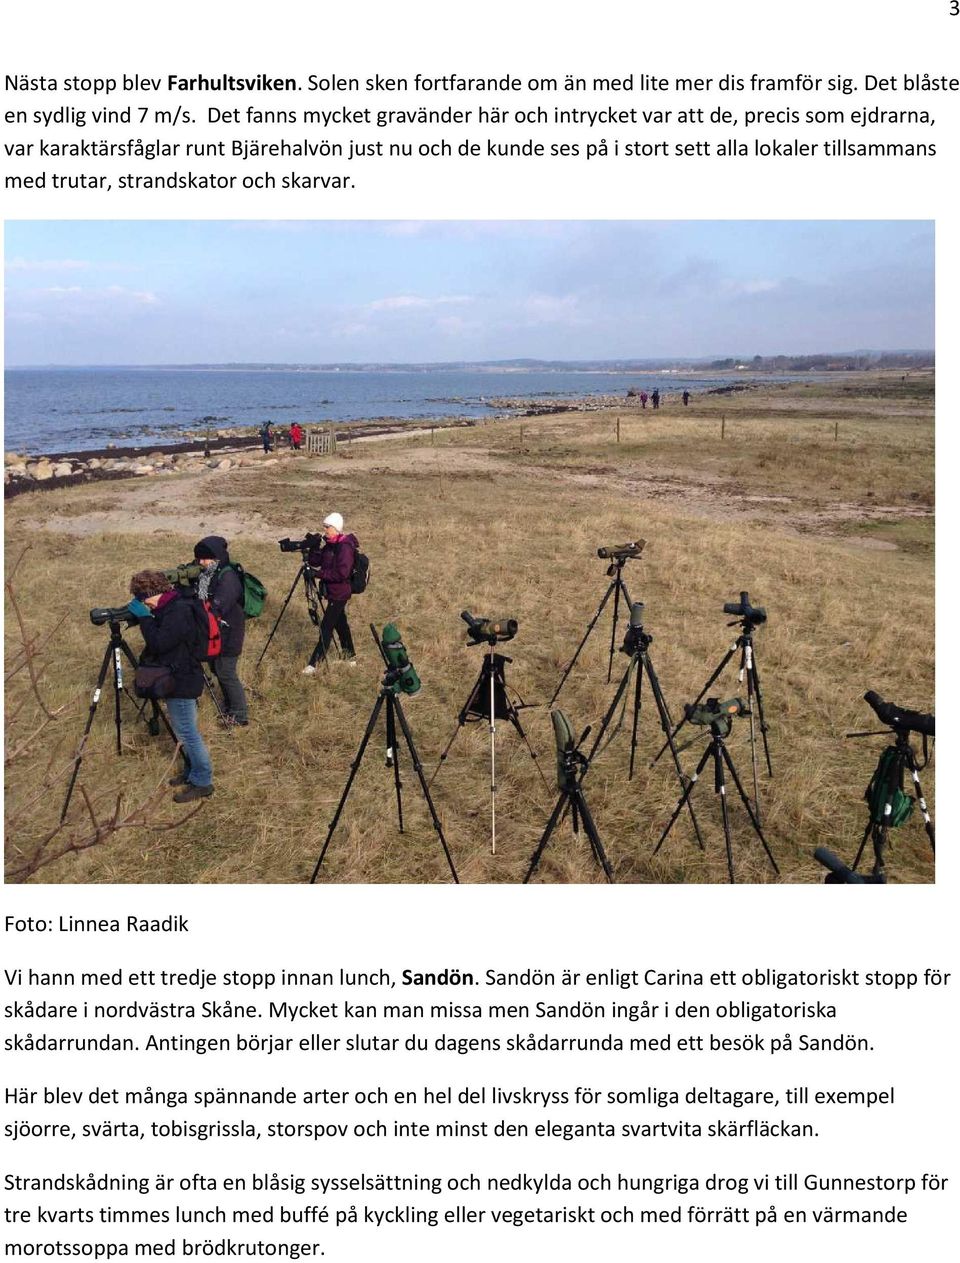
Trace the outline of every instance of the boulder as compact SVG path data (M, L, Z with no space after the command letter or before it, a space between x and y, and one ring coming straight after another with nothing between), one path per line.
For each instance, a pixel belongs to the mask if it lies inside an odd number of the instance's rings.
M71 462L59 462L54 466L53 471L54 476L59 477L64 477L71 476L73 472L73 468Z
M4 461L5 466L17 465L24 463L24 457L14 452L5 452Z
M53 467L49 461L43 460L27 466L28 474L36 480L40 481L47 480L53 477Z
M156 471L152 465L142 464L137 464L132 467L131 472L136 475L143 475L141 476L153 475Z

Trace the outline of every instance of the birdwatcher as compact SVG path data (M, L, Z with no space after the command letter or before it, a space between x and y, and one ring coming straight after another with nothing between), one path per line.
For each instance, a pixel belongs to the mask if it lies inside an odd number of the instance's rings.
M319 550L308 554L308 564L320 574L323 594L327 603L321 623L319 639L308 664L303 670L303 675L314 675L320 661L328 658L328 649L335 633L341 648L341 657L332 661L345 663L352 667L356 665L355 649L346 613L346 607L353 593L351 581L359 545L356 535L344 533L344 519L340 513L332 512L325 517L323 524L324 543Z
M247 698L238 674L238 663L243 647L245 631L244 597L242 580L231 564L226 539L218 536L209 536L199 540L192 551L201 571L197 580L197 597L207 604L221 626L221 652L209 661L224 696L224 723L246 728L249 719Z
M272 421L268 420L261 425L259 433L263 446L264 453L268 453L272 451L273 445Z
M690 393L688 390L684 390L682 394L682 402L684 407L688 407L690 397Z
M208 615L192 591L176 588L161 571L144 569L131 577L129 589L133 597L127 608L137 620L146 645L140 664L168 668L167 681L160 695L165 702L171 726L181 746L185 762L185 769L168 782L179 789L172 801L179 803L193 803L213 794L213 771L210 756L199 730L197 701L203 689L203 663L209 635Z

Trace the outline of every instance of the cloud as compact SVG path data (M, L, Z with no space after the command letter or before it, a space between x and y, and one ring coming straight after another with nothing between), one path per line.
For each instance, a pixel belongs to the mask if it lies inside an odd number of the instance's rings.
M771 292L780 288L781 281L773 279L763 279L743 280L727 279L722 284L721 288L723 293L731 296L752 295Z
M578 325L583 323L585 318L580 306L580 301L575 294L555 295L537 293L529 296L520 303L519 317L526 323L531 325L550 324Z
M14 258L5 262L5 271L10 272L48 272L84 270L89 269L92 265L89 261L72 259L58 260L29 260L21 258Z
M450 305L469 304L474 300L470 297L465 295L453 296L443 296L432 298L410 295L397 295L374 300L367 305L367 310L374 311L390 311L412 309L428 309Z

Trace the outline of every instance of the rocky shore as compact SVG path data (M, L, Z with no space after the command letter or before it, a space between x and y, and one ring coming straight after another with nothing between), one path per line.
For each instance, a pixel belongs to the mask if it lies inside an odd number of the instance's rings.
M35 455L7 452L4 457L4 497L9 498L30 491L48 490L87 482L137 477L156 477L208 469L222 471L261 464L296 455L304 459L306 452L295 454L286 442L276 443L272 454L263 453L260 437L246 428L197 435L163 447L109 447L75 452ZM448 418L429 422L389 421L360 425L307 427L311 430L334 430L338 443L347 446L379 438L420 433L431 429L484 424L483 420Z
M84 482L133 477L161 476L207 468L221 470L262 463L266 458L257 432L248 427L182 432L178 441L169 444L137 447L111 445L101 448L41 455L7 452L4 458L4 497L8 498L28 491L52 489ZM403 420L388 418L359 422L305 427L307 431L334 430L339 445L451 427L474 427L518 417L639 407L639 399L613 395L573 399L545 398L537 399L499 398L487 400L491 415L480 418L447 417L434 419ZM273 458L292 453L287 443L278 437ZM738 384L705 393L745 389L750 387Z

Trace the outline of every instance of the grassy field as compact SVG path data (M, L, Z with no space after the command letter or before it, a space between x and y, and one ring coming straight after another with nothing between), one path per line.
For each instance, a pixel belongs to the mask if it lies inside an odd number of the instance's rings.
M38 692L49 711L66 708L46 724L24 668L9 677L7 695L7 855L14 871L56 825L69 767L107 637L87 619L89 607L122 602L132 571L189 559L194 541L208 532L226 535L233 555L267 583L271 594L265 615L249 625L241 671L251 695L252 726L224 733L205 699L201 721L215 764L216 795L178 828L161 831L181 811L155 790L168 774L170 746L130 720L122 759L115 756L109 698L104 698L80 776L97 814L149 805L128 827L39 870L33 880L65 882L301 882L309 877L379 689L380 663L366 625L397 621L425 688L404 704L425 769L431 773L481 666L479 649L467 647L460 610L519 618L507 681L532 708L519 713L551 789L509 725L497 725L497 854L490 854L489 735L485 723L464 726L433 789L461 882L520 881L556 797L548 699L609 583L596 546L644 537L645 554L624 570L633 600L643 600L653 662L673 714L693 699L735 636L721 608L744 588L770 615L756 637L775 776L760 780L764 829L785 882L819 881L811 850L824 843L851 860L866 822L862 796L883 740L847 741L843 733L877 726L861 695L869 687L907 706L932 710L934 685L933 375L873 375L694 398L686 411L673 399L657 414L633 407L505 421L349 445L334 459L287 458L263 468L153 478L26 494L11 502L6 513L7 571L26 548L13 585L29 639L61 626L33 661L43 669ZM694 796L707 850L699 851L683 816L656 858L650 853L681 791L669 761L648 765L663 736L648 693L640 718L636 777L627 781L629 723L592 766L583 786L619 882L725 882L726 868L718 802L708 770ZM409 763L404 770L406 832L399 836L381 726L370 746L320 877L333 882L434 882L450 878ZM371 588L349 606L361 666L300 675L316 636L296 595L259 672L253 668L300 561L279 551L276 540L315 528L331 508L341 511L373 561ZM611 624L605 613L559 699L577 731L602 717L615 686L605 683ZM586 842L565 824L554 836L536 880L602 882ZM895 832L887 866L891 881L931 881L934 862L918 819ZM758 883L776 879L736 797L731 798L737 880ZM80 794L52 848L92 831ZM729 741L745 786L753 788L745 719ZM9 672L22 639L8 596L6 626ZM712 692L724 697L743 692L732 666ZM703 741L680 756L692 771ZM934 803L932 765L923 778L928 801ZM614 685L627 665L617 654Z

